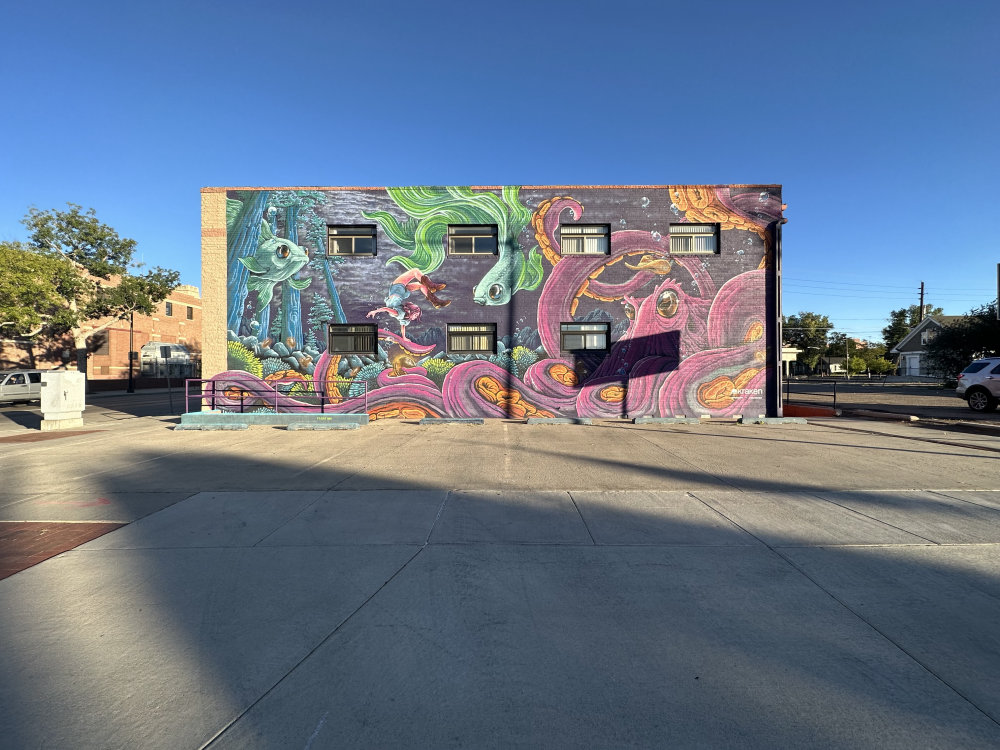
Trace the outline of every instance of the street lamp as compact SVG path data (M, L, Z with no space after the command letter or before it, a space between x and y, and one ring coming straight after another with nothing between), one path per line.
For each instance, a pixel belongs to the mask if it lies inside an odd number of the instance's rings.
M135 353L133 340L134 332L134 312L130 312L129 346L128 358L129 358L128 382L127 393L133 393L135 392L133 370Z

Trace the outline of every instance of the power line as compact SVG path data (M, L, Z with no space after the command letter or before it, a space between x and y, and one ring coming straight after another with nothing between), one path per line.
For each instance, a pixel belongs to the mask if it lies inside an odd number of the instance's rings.
M860 282L823 280L799 278L787 276L783 276L783 281L806 282L828 285L846 286L855 287L875 287L885 289L902 289L914 291L919 290L919 284L908 285L904 286L899 285L875 284ZM946 291L966 291L976 293L980 292L979 288L959 287L946 287L942 286L937 288ZM983 292L987 291L991 293L995 290L988 289Z

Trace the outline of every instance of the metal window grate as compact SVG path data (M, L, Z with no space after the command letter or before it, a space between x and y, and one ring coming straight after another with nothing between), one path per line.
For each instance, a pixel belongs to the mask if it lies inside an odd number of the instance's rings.
M718 252L718 224L671 224L669 229L670 235L670 252L680 254L713 254Z
M448 353L480 354L478 353L494 354L496 350L496 324L449 324L447 333L448 339Z
M603 322L601 323L560 323L560 347L562 351L608 351L610 339L610 323Z
M355 354L375 356L377 352L377 326L373 324L343 325L332 323L329 327L329 352L337 354Z
M609 254L609 227L605 225L560 225L560 244L561 254L568 255Z

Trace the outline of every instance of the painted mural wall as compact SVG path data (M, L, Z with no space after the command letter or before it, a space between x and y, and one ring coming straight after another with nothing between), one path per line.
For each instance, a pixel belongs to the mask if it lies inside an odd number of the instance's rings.
M781 216L781 194L775 186L582 187L522 188L509 186L495 189L459 187L228 191L227 196L228 371L215 376L215 407L226 410L368 412L372 418L586 416L586 417L765 415L767 390L774 387L771 322L775 319L774 235ZM377 322L378 344L375 356L339 355L328 351L328 325ZM448 255L447 227L458 224L497 225L498 253L486 256ZM327 225L375 225L377 255L353 257L327 255ZM610 226L610 252L605 255L561 255L559 226L576 223ZM670 224L715 223L719 228L718 253L706 255L670 254ZM448 353L448 324L495 323L498 339L494 353L473 355ZM560 349L560 323L609 323L612 345L604 352L567 352Z

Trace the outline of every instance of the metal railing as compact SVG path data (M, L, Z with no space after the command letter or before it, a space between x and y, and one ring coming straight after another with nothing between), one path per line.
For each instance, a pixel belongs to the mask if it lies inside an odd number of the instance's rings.
M815 380L803 381L796 383L803 385L832 385L832 393L818 392L813 390L805 391L800 391L800 394L809 393L826 397L832 396L833 404L833 408L837 408L837 387L838 381L832 380ZM785 394L784 403L789 404L792 391L791 387L793 381L789 379L785 379Z
M211 410L216 410L220 404L225 405L227 409L244 413L249 409L260 408L272 408L276 414L280 410L284 413L317 411L322 414L330 407L335 407L347 401L364 396L364 413L368 413L368 383L344 378L337 378L321 382L323 387L319 392L301 392L293 394L279 390L278 386L312 381L293 379L276 381L273 387L255 388L207 379L186 379L185 384L185 412L201 411L207 404ZM363 386L363 394L341 395L359 386ZM282 399L293 399L300 403L280 403ZM328 393L339 394L332 397Z

